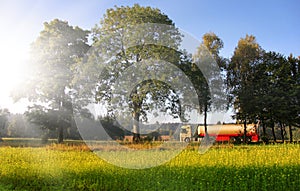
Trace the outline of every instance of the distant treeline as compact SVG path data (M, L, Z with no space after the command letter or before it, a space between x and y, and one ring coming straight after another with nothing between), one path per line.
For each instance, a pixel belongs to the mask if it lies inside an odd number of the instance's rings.
M40 138L55 139L57 136L57 131L54 129L44 129L37 125L29 122L25 115L21 114L10 114L5 123L0 117L0 137L25 138ZM95 120L90 120L89 124L86 123L87 126L93 126L99 129L98 133L94 134L90 137L84 137L92 140L102 140L105 138L104 133L107 133L112 139L117 140L125 140L125 136L131 136L132 134L130 127L125 127L121 125L115 120L108 117L100 117ZM180 123L165 123L161 124L155 123L157 124L149 124L144 126L145 131L141 135L146 138L151 139L156 138L160 136L172 136L176 139L177 136L179 136L179 128L184 124ZM65 129L64 136L65 139L80 140L82 138L78 129L76 125L69 128ZM279 124L275 126L275 135L278 141L282 139L280 126ZM294 140L300 140L300 128L293 128L294 134ZM266 135L269 140L273 140L272 128L266 128ZM289 134L288 129L284 131L284 139L287 140L289 139ZM260 131L260 136L264 134L262 127L258 130ZM199 124L190 124L195 127ZM100 123L103 128L100 127Z

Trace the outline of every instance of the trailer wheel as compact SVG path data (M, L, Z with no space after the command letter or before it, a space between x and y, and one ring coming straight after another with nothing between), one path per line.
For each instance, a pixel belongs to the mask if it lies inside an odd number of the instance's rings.
M184 140L184 142L189 143L190 142L190 138L188 137L187 136Z
M242 142L240 137L235 137L235 144L241 144L241 142Z
M230 137L229 143L234 144L236 143L236 138L234 137Z
M247 145L248 144L251 143L252 140L251 137L247 137L246 140Z

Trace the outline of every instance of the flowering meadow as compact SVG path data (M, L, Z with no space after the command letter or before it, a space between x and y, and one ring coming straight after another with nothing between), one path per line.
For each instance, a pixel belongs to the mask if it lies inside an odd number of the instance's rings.
M57 145L45 147L12 147L6 146L0 147L0 190L225 190L263 190L293 190L297 191L300 190L300 144L279 144L277 145L251 145L227 146L217 145L211 148L205 154L199 154L197 146L191 146L187 148L174 158L165 164L156 167L144 169L128 169L115 166L101 159L93 152L83 147L67 146L61 146ZM140 156L132 158L132 160L137 160Z

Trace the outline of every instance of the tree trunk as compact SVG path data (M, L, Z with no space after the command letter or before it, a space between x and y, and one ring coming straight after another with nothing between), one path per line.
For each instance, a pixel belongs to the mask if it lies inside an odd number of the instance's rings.
M63 131L64 129L61 124L59 124L58 131L58 140L57 138L58 143L62 143L64 138L63 135Z
M243 143L245 144L246 143L247 135L247 120L245 117L244 122L244 130Z
M58 116L58 134L57 141L58 143L62 143L64 138L64 130L62 121L65 121L61 119L63 116ZM59 111L63 113L64 111L63 112L64 108L64 102L62 101L63 99L62 97L61 100L59 102Z
M282 142L284 142L284 128L282 123L280 121L279 123L280 125L280 129Z
M271 125L273 138L274 142L278 141L276 139L275 129L275 126L273 121L271 121Z
M207 109L208 111L207 105L205 105L204 112L204 123L205 133L205 137L206 135L208 139L209 136L207 126Z
M135 110L132 115L133 119L133 142L138 143L140 140L140 136L139 121L140 116L139 112L138 112Z
M262 122L262 124L263 136L266 137L266 123Z
M290 124L289 126L289 133L290 143L294 142L293 141L293 137L292 128Z

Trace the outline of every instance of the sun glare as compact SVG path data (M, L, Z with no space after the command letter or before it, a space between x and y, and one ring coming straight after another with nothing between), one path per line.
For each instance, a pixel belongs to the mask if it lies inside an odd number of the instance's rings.
M0 107L10 107L11 102L12 102L10 97L11 91L17 87L17 86L22 80L24 76L25 67L24 67L27 57L28 59L27 49L17 44L10 41L8 42L4 40L1 41L0 50L0 56L1 54L0 61Z

